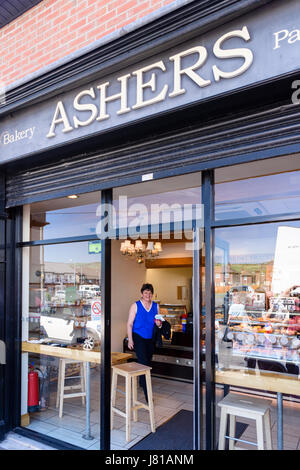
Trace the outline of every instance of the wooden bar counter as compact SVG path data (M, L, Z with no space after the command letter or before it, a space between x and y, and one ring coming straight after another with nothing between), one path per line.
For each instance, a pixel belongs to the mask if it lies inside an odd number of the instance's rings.
M75 346L63 347L55 346L39 343L35 343L28 341L22 341L22 353L32 353L42 355L71 359L86 363L86 424L85 431L82 438L90 440L94 438L91 436L90 413L90 363L95 363L100 364L101 360L100 348L98 346L92 350L84 350L82 346ZM121 364L128 361L133 355L129 353L125 353L111 352L111 365Z
M52 346L44 344L37 343L33 343L26 341L22 341L22 352L32 353L56 357L61 358L65 358L72 359L84 362L90 362L100 364L101 361L100 348L98 347L90 351L85 350L81 347L64 347ZM132 356L132 354L128 353L111 352L111 365L121 364L128 361Z
M225 370L223 371L216 371L215 379L216 383L229 385L274 392L295 395L300 395L300 381L298 376L294 376L283 374L250 370Z

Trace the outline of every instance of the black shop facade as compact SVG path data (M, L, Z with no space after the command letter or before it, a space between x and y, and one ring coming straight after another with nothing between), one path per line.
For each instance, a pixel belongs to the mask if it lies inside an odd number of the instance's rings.
M145 409L132 424L129 441L122 414L111 429L111 365L117 356L132 362L136 358L126 345L128 309L140 294L141 284L150 282L163 319L171 324L171 336L155 346L151 373L156 429L181 415L188 424L186 449L215 450L219 443L220 402L230 391L273 400L279 428L273 437L273 448L284 448L280 422L287 409L286 395L293 396L292 405L297 410L300 342L300 275L297 267L300 221L299 98L299 57L300 32L295 23L298 1L252 1L223 3L192 2L109 43L105 43L8 90L1 107L1 306L0 329L3 348L0 391L2 435L12 430L63 449L149 449L146 436L154 434ZM67 380L71 384L73 397L66 397ZM175 439L169 450L181 449ZM264 386L258 380L266 375Z

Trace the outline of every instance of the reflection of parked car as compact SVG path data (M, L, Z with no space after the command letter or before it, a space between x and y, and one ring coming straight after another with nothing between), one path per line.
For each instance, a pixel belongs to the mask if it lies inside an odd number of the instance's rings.
M66 298L66 295L64 290L60 290L56 291L56 292L54 297L52 297L52 301L62 301L64 302Z
M254 289L250 286L246 285L241 285L239 286L235 286L230 289L229 292L231 294L235 292L247 292L254 293Z
M86 298L90 298L98 296L100 296L100 287L97 285L80 285L79 288L79 293L80 297Z
M40 317L40 330L43 335L56 341L67 344L76 343L78 339L84 339L91 335L95 342L100 342L100 319L96 321L91 319L90 314L90 306L84 306L87 307L87 311L85 312L80 309L63 308L51 309L51 313L41 314Z
M290 292L290 296L298 296L296 297L300 296L300 286L296 286L298 287L294 287Z

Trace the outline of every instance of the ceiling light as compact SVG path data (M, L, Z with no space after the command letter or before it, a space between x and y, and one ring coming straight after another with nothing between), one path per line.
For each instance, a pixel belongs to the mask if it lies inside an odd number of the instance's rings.
M144 262L145 259L152 259L158 256L162 251L162 247L160 242L153 243L152 241L148 242L147 246L141 242L143 240L137 240L133 244L130 240L126 240L121 243L120 250L123 255L128 255L128 256L136 259L139 264Z
M76 195L70 195L68 196L67 197L67 198L72 199L76 199L80 196Z

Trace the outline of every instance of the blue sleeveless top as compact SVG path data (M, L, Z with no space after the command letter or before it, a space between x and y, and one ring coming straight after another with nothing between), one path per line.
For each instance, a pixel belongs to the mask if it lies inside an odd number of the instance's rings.
M158 312L158 308L157 303L153 302L151 307L149 311L147 311L141 301L137 301L137 310L134 322L132 331L137 334L146 339L151 339L153 334L153 329L155 322L155 316Z

